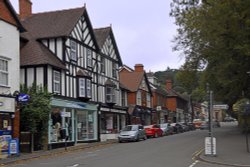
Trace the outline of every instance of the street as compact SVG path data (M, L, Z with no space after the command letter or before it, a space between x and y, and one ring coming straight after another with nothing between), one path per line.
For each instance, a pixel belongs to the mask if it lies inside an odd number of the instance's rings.
M13 164L12 167L58 167L118 167L116 166L123 167L133 166L142 167L166 167L164 166L173 167L218 167L218 164L213 164L200 161L193 158L200 153L204 147L204 138L207 136L208 132L207 130L197 130L195 131L190 131L183 133L168 136L157 138L151 138L145 141L136 142L120 143L116 143L114 144L96 148L65 153L56 156L36 159L29 161L24 161L18 164ZM220 128L215 128L214 131L216 135L224 136L229 130L222 127ZM230 126L234 126L236 125L230 122ZM228 124L225 126L229 126Z

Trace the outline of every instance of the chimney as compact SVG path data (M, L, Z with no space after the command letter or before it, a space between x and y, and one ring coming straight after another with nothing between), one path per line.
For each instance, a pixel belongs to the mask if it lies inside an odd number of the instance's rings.
M144 72L144 66L141 64L137 64L133 67L135 68L135 72Z
M166 80L166 90L171 90L172 88L172 81L170 80Z
M20 19L22 20L32 15L32 2L29 0L19 0L19 9Z

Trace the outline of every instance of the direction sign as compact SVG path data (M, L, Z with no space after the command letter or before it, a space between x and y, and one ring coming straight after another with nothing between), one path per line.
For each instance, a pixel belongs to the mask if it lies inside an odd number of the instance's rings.
M228 105L226 104L220 104L216 105L213 105L213 109L228 109Z
M17 100L19 102L28 102L30 98L31 97L27 94L24 94L22 93L18 95Z

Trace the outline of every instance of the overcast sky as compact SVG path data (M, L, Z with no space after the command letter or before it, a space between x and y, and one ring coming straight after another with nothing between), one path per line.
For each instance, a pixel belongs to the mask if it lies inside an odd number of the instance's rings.
M134 69L134 64L143 64L146 72L151 71L153 72L158 71L164 71L168 67L176 69L180 67L184 62L184 58L180 57L178 53L172 51L173 43L171 42L176 32L176 27L174 24L174 18L169 17L170 5L171 0L31 0L33 4L33 13L66 9L80 7L84 6L86 4L88 14L90 18L93 27L96 28L105 27L111 25L113 30L118 47L123 63ZM19 14L18 4L18 0L10 0L10 1Z

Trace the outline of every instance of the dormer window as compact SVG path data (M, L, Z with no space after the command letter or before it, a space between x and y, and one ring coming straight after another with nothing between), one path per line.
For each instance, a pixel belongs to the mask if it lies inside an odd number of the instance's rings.
M83 99L83 101L87 101L92 98L92 86L91 77L87 74L88 73L82 70L78 70L77 74L78 88L78 97L81 99Z
M70 45L70 57L71 55L70 59L74 61L77 61L77 43L75 41L71 40Z

